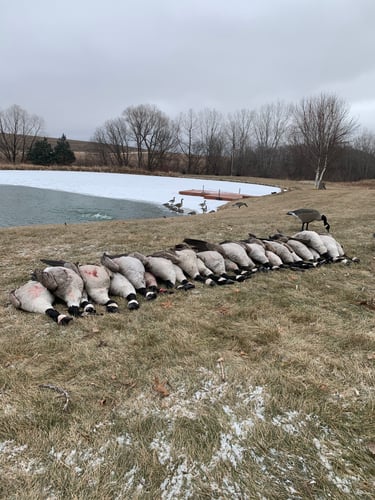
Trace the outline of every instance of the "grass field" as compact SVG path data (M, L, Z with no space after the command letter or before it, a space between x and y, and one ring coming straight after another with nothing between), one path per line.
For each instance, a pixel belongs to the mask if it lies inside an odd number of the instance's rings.
M280 499L373 498L375 445L374 392L375 332L375 181L355 184L327 184L326 191L316 191L310 182L266 181L289 189L281 194L249 199L247 208L226 207L216 213L166 219L106 222L61 226L45 226L1 229L0 399L0 497L10 499L186 499ZM278 230L290 235L300 229L299 223L285 212L301 207L315 207L327 215L332 233L350 257L358 256L360 264L331 264L303 272L284 270L255 274L250 280L230 286L208 288L198 283L194 290L161 295L153 302L141 301L140 310L130 312L120 299L120 314L110 314L98 305L98 315L75 319L67 327L59 327L45 316L20 312L9 304L8 292L26 281L41 258L62 258L82 263L98 263L103 252L118 253L137 250L146 253L167 248L189 237L216 241L245 238L249 232L263 238ZM70 400L43 384L66 390ZM312 223L310 229L323 230L322 223Z

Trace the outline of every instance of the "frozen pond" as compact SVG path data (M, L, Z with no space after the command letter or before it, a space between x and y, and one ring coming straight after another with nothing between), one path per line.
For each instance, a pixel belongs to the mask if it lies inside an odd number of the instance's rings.
M186 178L104 173L91 172L16 170L2 170L0 174L0 226L11 226L53 223L140 218L155 218L179 215L162 205L174 197L177 203L183 198L183 215L195 211L200 214L203 197L179 195L179 191L190 189L218 190L260 196L280 191L277 187L244 183ZM210 211L227 202L222 200L207 200L207 210Z

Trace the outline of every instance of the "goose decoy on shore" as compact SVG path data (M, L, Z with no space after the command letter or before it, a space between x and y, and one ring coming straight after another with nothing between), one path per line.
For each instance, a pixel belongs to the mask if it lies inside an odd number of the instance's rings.
M175 200L175 196L167 202L163 203L163 204L165 207L170 208L174 207Z
M320 213L318 210L314 209L304 208L293 210L287 212L287 215L291 215L295 217L299 218L302 223L301 231L307 230L310 223L314 221L318 221L322 220L328 233L330 229L330 226L325 215Z
M208 210L206 199L204 199L204 201L198 205L200 206L203 213L206 213Z
M177 210L182 209L183 205L183 200L184 200L182 197L179 203L175 203L174 206Z
M53 294L41 283L35 280L29 280L28 282L16 289L11 291L9 295L9 299L14 307L28 312L45 314L54 320L59 325L67 325L73 318L64 314L62 314L53 307L53 305L55 298Z

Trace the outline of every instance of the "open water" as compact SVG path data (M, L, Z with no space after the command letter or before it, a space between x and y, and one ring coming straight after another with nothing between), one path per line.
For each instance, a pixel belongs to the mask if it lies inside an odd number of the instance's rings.
M0 185L0 227L25 226L37 224L81 223L86 222L125 219L137 219L171 217L178 215L162 206L155 204L129 200L122 200L91 196L52 190L20 186Z

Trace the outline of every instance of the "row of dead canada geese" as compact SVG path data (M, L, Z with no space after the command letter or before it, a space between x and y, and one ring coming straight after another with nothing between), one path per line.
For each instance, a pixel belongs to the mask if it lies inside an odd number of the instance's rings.
M58 324L67 324L75 317L97 312L94 304L105 306L108 312L119 312L119 305L112 297L126 298L128 310L139 309L138 295L145 300L155 299L159 293L172 289L188 290L195 287L194 281L203 283L210 286L232 284L250 278L255 271L268 271L287 267L296 270L303 270L331 262L358 262L357 258L348 258L340 244L331 234L321 234L308 230L302 230L291 237L278 233L263 240L250 233L245 240L216 243L189 238L167 250L162 250L149 255L144 255L138 252L116 255L102 254L100 265L92 264L75 264L71 262L40 259L47 267L35 269L30 280L9 294L10 302L17 308L29 312L46 314ZM53 306L57 298L68 306L68 314L61 313Z

